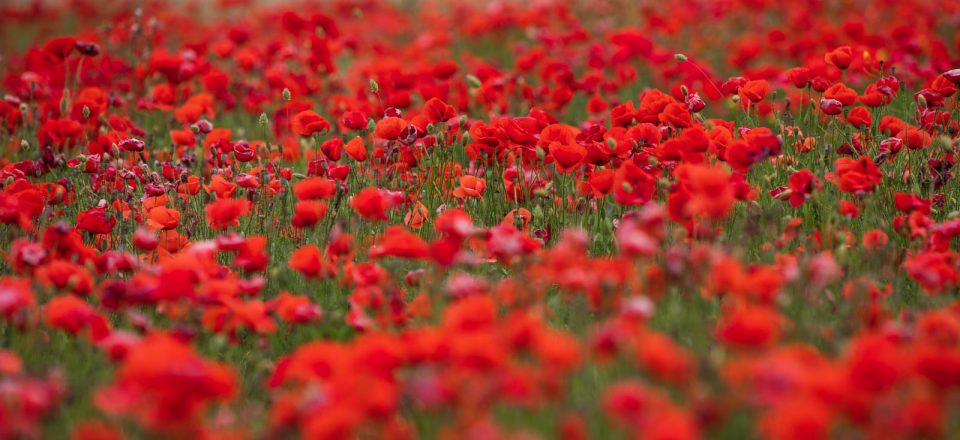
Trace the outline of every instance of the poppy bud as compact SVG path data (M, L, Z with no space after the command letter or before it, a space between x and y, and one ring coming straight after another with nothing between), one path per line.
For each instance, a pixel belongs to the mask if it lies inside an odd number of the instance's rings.
M82 114L85 119L90 117L91 112L90 108L86 105L85 104L82 108Z
M841 113L843 105L840 101L834 99L822 98L820 104L821 111L825 114L833 116Z
M94 43L90 42L82 41L75 41L75 47L78 52L85 56L92 57L99 55L100 49L98 45Z
M466 81L469 86L474 89L479 89L482 85L481 81L475 76L470 74L469 74L467 75L466 76Z
M948 71L943 73L944 78L950 81L956 85L960 85L960 68L956 69L952 69Z
M268 126L269 124L269 120L265 112L262 112L260 116L258 121L259 125L264 126Z
M136 152L143 151L145 147L145 143L139 139L131 138L122 140L118 144L119 148L131 152Z
M291 101L292 97L291 90L290 92L289 88L284 88L282 92L282 96L284 101Z
M370 79L369 83L370 89L372 93L377 94L379 91L379 86L375 79Z
M679 53L675 53L674 56L675 60L679 62L684 62L688 60L687 56L685 54Z

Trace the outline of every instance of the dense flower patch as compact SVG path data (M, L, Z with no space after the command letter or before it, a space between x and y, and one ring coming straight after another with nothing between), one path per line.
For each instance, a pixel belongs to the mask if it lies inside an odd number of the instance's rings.
M954 238L960 234L957 178L960 65L960 3L953 1L780 2L739 0L694 2L389 2L342 0L279 5L269 1L137 2L137 6L77 1L0 5L0 393L0 438L138 438L632 438L658 440L713 438L952 438L960 434L960 256Z

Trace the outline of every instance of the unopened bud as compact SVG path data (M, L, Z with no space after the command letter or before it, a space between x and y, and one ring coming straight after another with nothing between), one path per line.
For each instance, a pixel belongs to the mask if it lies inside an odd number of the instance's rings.
M687 89L686 85L681 85L680 89L682 93L682 95L686 98L689 94L688 87Z
M261 114L259 118L259 125L264 126L270 125L269 124L269 119L265 112Z
M676 53L674 56L675 60L676 60L679 62L684 62L688 60L687 56L684 54L680 53Z
M469 87L474 88L474 89L479 88L482 86L482 82L475 76L471 74L467 74L469 75L466 75L466 81Z
M285 101L291 101L292 97L292 94L289 88L284 88L282 92L282 96Z
M375 94L379 92L379 86L375 79L370 79L369 84L371 92Z
M920 106L924 108L926 108L928 107L928 103L924 95L920 94L922 95L918 95L918 99L917 100Z
M91 112L90 108L86 105L85 104L82 108L82 114L84 118L89 118L91 114Z

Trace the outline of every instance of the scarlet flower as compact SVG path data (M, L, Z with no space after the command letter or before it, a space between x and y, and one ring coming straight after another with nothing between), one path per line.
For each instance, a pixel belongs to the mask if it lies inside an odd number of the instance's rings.
M913 150L923 149L931 143L932 139L929 133L916 127L908 125L905 125L903 129L895 136L904 141L907 147Z
M306 200L302 200L297 202L294 208L294 213L291 222L294 227L301 228L305 228L310 227L316 224L325 217L328 207L326 203L322 201Z
M49 40L43 45L41 51L45 55L52 61L58 63L62 63L73 51L76 47L77 38L71 37L58 37Z
M841 70L846 70L852 62L853 58L853 49L849 46L841 46L827 53L824 57L824 61L828 64L836 67Z
M395 225L387 228L382 235L380 246L370 251L373 256L391 256L408 259L424 259L428 257L430 252L426 243L418 236L408 231L400 225Z
M295 133L301 136L311 136L317 133L330 132L330 124L324 117L311 110L305 110L296 114L292 121L292 128Z
M615 171L611 169L602 169L594 172L589 176L588 183L598 197L604 196L610 193L613 189Z
M760 419L760 431L768 438L772 440L797 440L823 438L829 437L830 428L833 416L823 403L810 397L800 397L791 397L787 402L777 405Z
M316 176L306 178L302 180L294 185L294 193L298 200L313 200L330 198L336 193L337 187L334 181L322 177Z
M883 177L879 169L869 157L863 156L857 159L847 157L843 157L835 161L835 173L828 173L825 177L830 181L839 187L841 191L854 194L860 194L872 192L875 187L880 183Z
M582 146L575 142L571 143L562 144L558 142L552 142L549 146L549 153L557 167L558 171L562 173L567 173L571 171L580 164L587 154L587 150Z
M368 124L368 118L364 113L356 111L349 111L344 113L340 120L340 124L345 128L349 130L362 130L367 128Z
M429 217L429 210L420 202L416 202L413 208L410 209L404 217L404 224L412 228L417 229L421 228L428 219Z
M819 178L809 170L805 169L801 169L793 173L788 180L788 187L790 191L789 202L792 207L799 207L812 195L814 191L819 190L823 185Z
M453 195L458 198L464 199L469 198L478 198L482 197L486 187L486 183L485 179L470 175L467 175L460 177L460 186L453 190Z
M152 251L158 246L158 237L153 233L143 229L139 229L133 234L132 241L133 245L137 248L144 251Z
M116 218L111 215L108 219L106 212L106 208L101 208L95 207L77 214L77 228L83 231L89 232L92 234L109 234L117 222Z
M809 69L804 67L795 67L784 72L789 80L795 87L800 88L805 88L810 83L811 79L811 74Z
M453 106L452 106L435 97L427 101L424 105L424 113L430 123L435 124L440 122L444 122L456 116L456 111Z
M778 339L784 319L778 312L771 308L763 306L741 306L729 311L718 326L716 332L718 339L725 344L739 348L758 348L770 345Z
M205 185L205 188L208 192L212 192L216 194L218 198L229 198L233 196L237 186L236 184L228 181L221 175L216 174L211 177L211 182L209 185Z
M239 218L246 215L251 210L251 204L248 200L244 199L220 198L206 205L205 210L207 224L213 229L225 229L234 226L239 226Z
M623 205L641 205L649 201L653 196L656 190L656 179L639 167L632 161L625 161L617 170L614 177L613 192L616 203Z
M329 261L325 259L320 250L316 245L308 244L299 248L292 253L288 261L288 266L293 269L299 272L305 277L311 279L318 278L323 279L328 277L335 273L335 268Z
M106 319L96 313L90 305L75 295L57 295L44 306L45 322L51 327L60 329L72 334L76 334L83 330L88 329L95 340L106 336L109 330L109 326Z
M398 117L386 117L377 122L375 127L374 136L386 140L397 140L407 130L408 122Z
M694 218L702 216L712 219L718 220L726 218L732 206L736 201L731 185L730 173L721 166L683 164L674 172L683 189L690 195L685 207L685 214Z
M828 100L835 100L840 102L845 107L854 105L858 97L856 91L842 83L837 83L828 88L824 93L823 97Z
M187 177L187 181L179 184L177 187L177 192L183 196L191 196L195 195L199 192L201 188L201 184L200 179L196 176L192 175Z
M350 201L350 205L361 217L372 220L387 220L387 210L390 206L389 200L383 195L380 189L372 187L367 187L356 194Z
M847 116L847 122L852 126L858 129L862 129L872 125L873 120L869 110L863 107L853 107Z
M179 211L162 206L158 206L149 210L148 215L147 226L152 230L165 230L174 229L179 225L180 219L180 213Z
M907 258L902 265L904 269L921 287L925 292L933 294L942 292L948 288L960 284L960 273L957 269L958 255L951 251L942 252L926 251Z
M846 200L840 200L838 208L838 212L843 216L849 218L855 218L859 216L860 212L859 208L853 202Z
M690 127L693 123L692 118L689 111L684 103L674 102L668 104L659 115L659 121L677 128L685 128Z
M320 306L313 304L307 296L294 295L288 292L284 291L271 301L271 306L276 312L279 317L285 321L292 323L298 323L302 324L316 321L321 318L322 312Z
M741 97L754 103L758 103L761 102L769 91L770 87L768 82L764 80L753 80L745 83L739 90Z
M140 344L131 348L115 375L113 383L97 391L94 400L98 408L107 413L131 416L148 428L169 432L188 432L209 403L228 400L236 394L238 387L237 375L229 366L204 359L185 343L171 336L159 332L147 336Z
M349 156L355 160L359 162L364 162L367 158L367 152L366 147L363 141L360 137L355 137L346 144L344 148Z
M8 319L32 306L36 300L29 280L10 277L0 277L0 316Z
M912 194L898 192L894 194L894 204L897 210L906 213L910 213L914 211L918 211L926 215L931 214L931 202L913 194Z

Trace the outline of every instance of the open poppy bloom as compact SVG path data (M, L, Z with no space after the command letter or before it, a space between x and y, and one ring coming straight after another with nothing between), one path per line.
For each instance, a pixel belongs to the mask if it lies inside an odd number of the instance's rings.
M301 136L311 136L317 133L323 133L330 130L330 125L328 121L317 113L310 110L305 110L298 113L293 117L292 126L294 132Z

